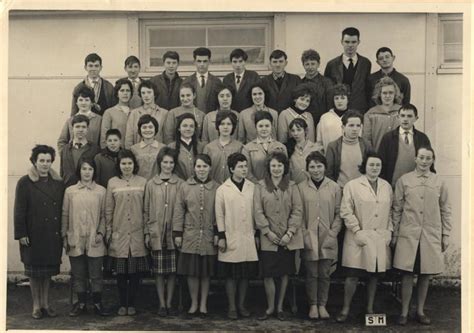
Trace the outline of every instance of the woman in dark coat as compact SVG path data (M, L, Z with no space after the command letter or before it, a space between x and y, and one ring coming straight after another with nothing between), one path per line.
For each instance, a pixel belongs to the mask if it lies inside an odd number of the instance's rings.
M56 312L49 306L48 295L51 276L58 274L61 261L62 248L61 229L61 213L64 190L64 186L61 178L51 167L55 157L55 151L52 147L44 145L38 145L33 148L30 160L33 165L29 172L18 181L16 190L14 210L14 239L19 240L21 260L25 267L25 275L30 278L30 284L33 301L33 308L32 317L40 320L43 316L56 317Z

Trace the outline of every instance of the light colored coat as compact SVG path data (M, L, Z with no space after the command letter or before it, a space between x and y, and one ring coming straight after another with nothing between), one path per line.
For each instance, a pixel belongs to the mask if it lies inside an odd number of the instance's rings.
M217 190L216 195L215 217L216 215L217 227L219 232L225 232L227 247L225 252L218 251L218 261L236 263L250 261L257 261L258 259L254 236L255 228L253 214L253 198L255 186L251 181L245 180L243 187L241 192L229 177Z
M167 249L174 249L174 244L172 234L172 219L178 191L183 182L180 178L179 179L174 173L168 181L163 181L158 174L148 181L145 191L144 210L144 219L145 223L144 230L145 235L149 233L151 246L152 250L162 250L164 243Z
M255 105L252 106L242 111L241 110L240 115L238 131L238 140L244 144L248 143L257 138L256 128L255 123L255 114L257 110ZM274 110L265 106L262 110L271 114L273 120L272 123L272 137L276 138L277 133L278 115L277 111Z
M230 155L234 153L240 153L243 147L242 143L236 140L232 139L229 143L224 146L220 143L219 138L207 144L204 148L203 153L209 155L210 159L211 157L212 165L210 175L215 181L221 184L231 175L227 165L227 160Z
M363 175L348 182L344 188L340 211L341 218L344 219L346 230L343 247L342 266L361 269L371 272L383 272L391 267L391 253L389 245L391 240L392 225L391 218L392 190L390 184L381 178L377 179L377 193L375 193L366 176Z
M318 190L311 179L301 182L298 186L301 195L303 206L303 223L302 227L304 243L304 259L307 261L314 261L322 259L328 259L337 260L338 256L338 245L337 236L341 229L342 223L340 216L340 208L342 193L339 185L330 179L325 177Z
M326 113L322 115L316 129L316 142L321 146L322 146L325 153L327 152L327 147L329 143L338 139L343 134L341 117L340 117L335 113L334 109L332 109Z
M205 144L209 143L219 138L219 134L216 128L216 121L217 113L222 111L216 110L206 114L203 121L202 128L201 141ZM239 113L233 110L230 111L237 117L237 124L232 135L232 139L237 140L237 136L239 124L239 117L240 119Z
M109 179L106 196L106 240L111 239L109 245L109 256L117 258L128 258L130 251L132 257L141 257L146 255L147 251L144 244L143 198L146 182L146 178L135 175L128 180L117 177Z
M294 119L299 118L304 119L308 126L307 133L307 140L315 141L316 136L315 135L314 121L312 116L310 112L306 111L301 114L296 113L291 107L284 110L279 114L278 123L278 141L282 143L286 143L289 138L289 131L290 133L289 125Z
M142 106L130 111L129 116L127 121L125 137L125 149L129 149L135 144L141 141L141 138L138 132L138 122L141 116L147 114L151 115L157 120L159 128L155 136L155 139L160 142L163 142L163 127L165 123L168 110L161 108L157 105L153 105L153 106L146 109Z
M244 146L242 150L242 154L247 157L248 165L248 174L247 178L255 183L259 181L264 178L266 172L265 169L265 160L268 154L277 151L282 152L287 156L287 150L285 146L281 143L277 141L273 140L268 146L267 152L263 147L261 143L259 143L258 138L248 143Z
M397 104L394 104L389 111L386 111L382 105L378 105L371 108L364 116L363 126L363 130L362 135L365 140L369 142L376 152L378 150L383 137L386 133L396 128L400 125L398 114L398 110L399 110L401 106Z
M451 227L451 207L446 186L439 176L430 172L424 175L414 171L404 175L397 181L393 206L393 214L394 234L397 238L393 266L406 271L413 271L418 245L420 249L420 266L422 274L434 274L441 273L444 268L444 258L441 247L442 235L450 236Z
M306 158L311 152L318 151L322 152L322 147L319 145L309 140L307 140L302 150L301 150L296 147L290 159L290 176L291 180L295 181L297 184L303 181L308 179L308 175L306 171Z
M158 172L157 157L160 150L165 147L165 145L155 140L152 143L148 144L143 141L141 141L133 145L130 149L134 154L136 158L139 168L137 175L145 178L148 180L152 179Z
M290 250L303 249L303 236L301 231L302 217L302 206L301 197L296 184L290 180L288 189L284 191L278 188L269 192L263 179L256 187L254 195L254 210L256 226L260 230L261 250L266 251L272 251L276 252L278 249L278 245L272 243L266 235L271 231L275 233L280 238L284 236L287 231L293 232L293 236L286 247Z
M105 244L103 240L96 244L96 236L99 232L104 237L106 233L105 230L105 205L106 189L94 182L90 185L85 185L80 182L67 188L65 192L63 203L61 233L63 239L66 235L69 248L66 254L73 257L79 256L84 254L90 257L101 257L105 255L106 251Z
M176 135L177 118L182 115L188 113L193 115L198 125L198 126L195 130L199 139L201 138L202 126L204 118L206 114L194 106L191 108L187 108L180 106L169 111L166 117L165 122L163 126L163 142L167 145L176 140L175 133Z
M101 148L106 148L106 132L110 129L114 128L119 130L121 134L122 138L121 139L122 147L124 147L125 140L126 134L126 127L129 114L130 110L126 108L122 108L118 104L106 110L103 115L102 120L100 134L100 144Z

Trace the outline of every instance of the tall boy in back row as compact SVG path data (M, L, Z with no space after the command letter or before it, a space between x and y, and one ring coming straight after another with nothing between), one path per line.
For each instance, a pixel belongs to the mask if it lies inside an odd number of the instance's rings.
M117 102L114 96L114 87L110 82L99 76L102 69L102 59L97 53L92 53L87 55L84 61L84 69L86 70L87 74L86 78L82 81L74 88L73 93L71 112L71 116L75 115L78 111L78 108L76 104L77 94L83 87L88 87L94 91L94 97L92 111L102 116L106 109L112 107Z
M371 71L371 63L369 59L358 54L356 49L360 43L360 34L359 30L353 27L348 27L342 31L341 45L343 46L343 54L329 61L325 69L324 76L328 77L335 83L342 83L347 84L350 88L351 93L349 101L349 108L364 113L368 110L367 91L367 81Z

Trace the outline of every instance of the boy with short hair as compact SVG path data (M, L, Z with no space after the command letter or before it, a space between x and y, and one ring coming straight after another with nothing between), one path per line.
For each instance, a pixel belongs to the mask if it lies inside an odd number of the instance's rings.
M120 130L114 128L107 130L105 135L106 141L106 147L93 158L96 164L96 168L95 177L97 183L107 188L107 186L109 179L115 176L118 176L119 174L116 167L116 163L118 154L121 148L121 142L122 136Z
M253 104L249 93L250 87L260 79L258 73L254 71L245 69L245 64L248 58L248 54L241 48L237 48L232 51L229 56L233 71L225 76L223 80L224 85L233 87L236 93L235 94L232 101L231 109L240 113L243 109L249 108Z
M380 66L380 70L369 75L368 80L368 94L369 102L370 106L374 106L375 102L371 98L376 85L382 77L390 77L398 86L402 94L403 94L402 105L410 103L411 93L411 87L409 79L404 75L396 70L393 66L393 63L395 59L395 56L390 48L386 47L382 47L377 50L376 55L376 63Z
M217 91L223 85L219 78L209 73L208 71L211 58L211 52L208 48L200 47L193 50L193 57L196 68L196 72L187 78L184 82L192 84L195 89L196 95L195 104L197 108L205 113L217 110L218 108L217 95Z
M414 124L418 118L418 112L416 107L411 104L405 104L399 110L399 118L400 126L384 135L380 144L378 152L382 160L382 170L380 176L391 184L394 189L397 181L401 176L415 169L415 160L417 148L425 146L431 147L430 141L427 135L422 132L415 129ZM432 171L434 171L434 166L432 165Z
M84 61L84 68L87 73L87 77L76 86L73 91L73 95L71 111L71 116L75 115L78 111L78 108L76 104L77 94L83 87L89 87L94 93L94 95L92 111L102 116L105 110L116 104L116 100L114 96L114 92L113 85L108 81L99 76L102 69L102 59L97 53L92 53L87 55Z
M287 55L283 50L275 49L270 55L270 66L273 72L261 78L261 83L269 94L267 106L275 110L279 113L292 105L293 101L291 93L301 82L301 80L299 76L285 72L285 69L288 63L287 59Z
M367 84L367 80L371 70L371 63L369 59L358 54L356 49L360 43L360 34L359 30L353 27L349 27L344 29L342 33L341 44L343 47L343 54L329 61L326 67L324 75L329 78L335 83L343 83L348 85L351 90L351 95L349 101L349 107L363 113L368 110L367 93L368 89Z
M302 82L306 83L311 86L313 90L313 94L308 111L312 114L314 122L314 127L316 128L322 115L328 111L331 100L331 96L330 91L333 85L332 81L320 74L318 70L320 65L320 56L318 52L312 49L308 49L302 53L301 60L303 66L306 73L302 80Z
M155 76L149 80L156 85L158 93L155 97L155 103L168 110L178 107L180 105L179 90L183 80L177 71L179 66L180 58L179 54L175 51L166 51L162 57L164 69L163 73Z
M100 141L100 136L102 117L99 115L91 111L92 106L93 108L94 92L89 88L84 86L76 92L76 105L78 108L76 115L84 115L89 119L87 135L86 136L87 141L94 144L99 145ZM65 123L63 127L57 142L59 154L62 150L62 149L72 139L73 127L72 122L75 116L71 116Z
M138 93L138 89L143 79L139 76L141 68L141 64L139 59L135 56L131 55L126 58L124 64L124 69L127 73L127 77L124 79L128 79L132 84L133 90L131 98L129 102L129 106L130 110L137 108L142 105L142 101Z
M345 113L342 118L342 125L343 135L339 138L328 145L326 154L327 164L326 175L339 184L342 189L348 181L361 176L359 166L367 153L371 148L369 143L359 136L361 130L363 118L359 112L351 110Z
M98 145L90 142L87 140L87 136L89 125L89 118L84 115L80 114L75 116L74 116L71 122L72 126L72 140L64 146L60 154L61 159L60 166L60 173L66 187L76 184L79 180L76 173L79 160L83 158L93 159L99 150Z

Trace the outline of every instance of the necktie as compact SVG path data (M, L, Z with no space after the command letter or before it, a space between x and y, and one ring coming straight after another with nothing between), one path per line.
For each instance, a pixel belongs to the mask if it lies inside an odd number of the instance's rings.
M200 76L201 80L201 88L204 88L205 86L205 82L204 75L202 75Z
M75 145L77 149L80 149L82 147L82 143L76 143Z
M348 70L353 70L354 68L353 59L351 58L349 58L349 63Z
M405 135L404 140L407 145L409 144L409 141L408 136L409 132L407 131L405 131L404 134Z
M240 84L241 76L242 75L236 75L236 83L239 84Z

